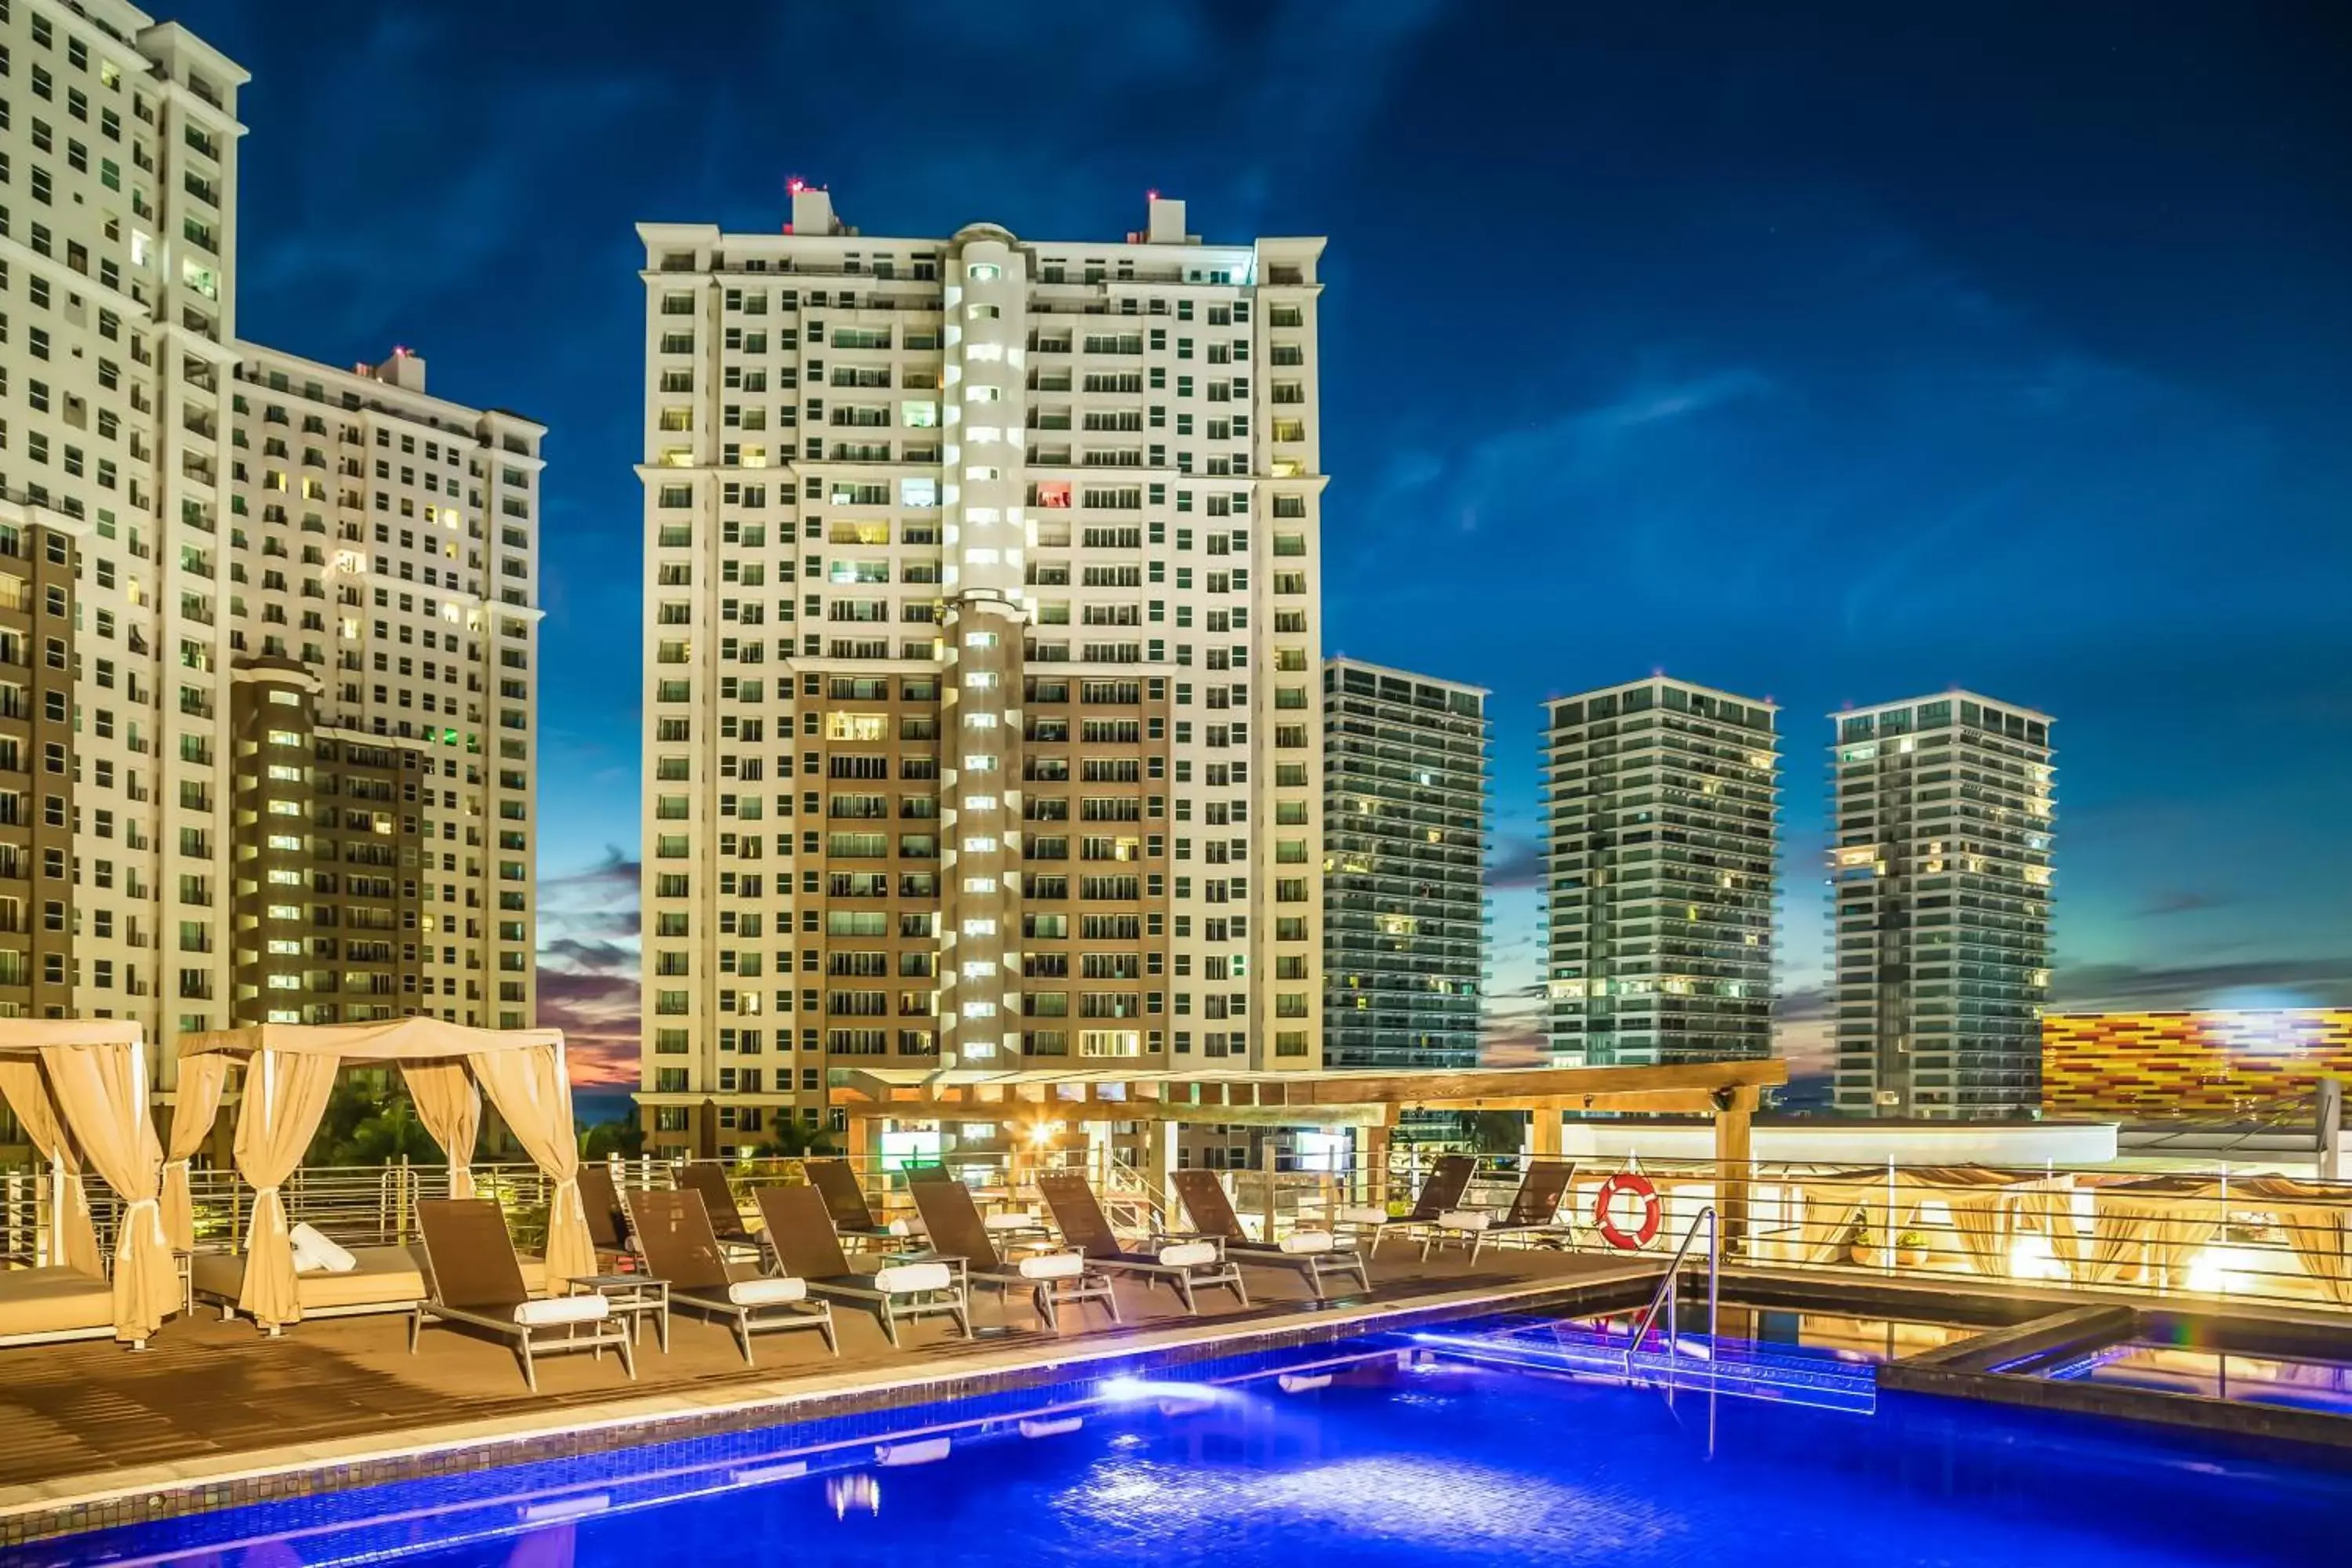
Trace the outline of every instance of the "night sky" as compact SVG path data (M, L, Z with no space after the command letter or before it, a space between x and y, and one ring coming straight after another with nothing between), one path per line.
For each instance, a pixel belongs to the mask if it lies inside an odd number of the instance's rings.
M1203 236L1328 235L1322 319L1328 648L1494 689L1497 1037L1526 1034L1536 976L1536 726L1545 694L1664 670L1780 703L1785 739L1782 985L1797 1055L1818 1048L1827 917L1821 869L1830 710L1962 685L2057 716L2060 1002L2069 1005L2352 1001L2348 518L2352 520L2352 51L2343 7L2233 4L1443 5L1428 0L1125 5L400 4L187 0L176 16L244 64L239 328L249 338L346 364L404 345L429 357L433 390L545 421L542 1020L572 1027L598 1081L635 1081L642 292L635 220L776 226L792 175L829 185L844 218L873 235L939 236L982 218L1045 239L1110 238L1141 224L1148 186L1184 198Z

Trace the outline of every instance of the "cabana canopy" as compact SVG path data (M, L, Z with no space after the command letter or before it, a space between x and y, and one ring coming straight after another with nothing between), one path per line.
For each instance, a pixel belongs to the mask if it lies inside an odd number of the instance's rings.
M315 1134L339 1068L351 1064L399 1064L422 1123L449 1156L452 1196L471 1195L469 1163L478 1131L481 1091L486 1089L512 1131L552 1183L546 1258L551 1281L593 1274L594 1254L577 1189L578 1159L563 1038L558 1030L488 1030L418 1016L381 1023L326 1026L264 1025L191 1035L181 1041L180 1100L172 1142L173 1224L187 1222L185 1163L212 1125L229 1064L242 1061L247 1073L234 1148L238 1173L257 1191L239 1307L268 1329L299 1321L301 1314L281 1189Z
M86 1161L127 1204L117 1239L111 1284L116 1338L134 1344L144 1342L178 1306L180 1291L158 1205L162 1152L148 1111L149 1084L142 1032L136 1021L102 1019L0 1019L0 1090L39 1152L63 1177L55 1213L55 1249L63 1264L99 1279L106 1276L79 1176Z

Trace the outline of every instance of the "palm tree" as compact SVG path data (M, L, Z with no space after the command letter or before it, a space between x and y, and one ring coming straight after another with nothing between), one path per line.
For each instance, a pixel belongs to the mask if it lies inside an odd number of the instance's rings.
M757 1146L752 1152L755 1158L799 1158L833 1155L836 1152L824 1131L780 1118L774 1124L771 1137Z

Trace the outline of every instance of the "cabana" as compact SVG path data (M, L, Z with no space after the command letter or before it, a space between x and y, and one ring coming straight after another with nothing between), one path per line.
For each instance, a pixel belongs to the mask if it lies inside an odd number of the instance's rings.
M579 1163L563 1038L558 1030L488 1030L415 1016L381 1023L320 1026L264 1025L191 1035L181 1041L179 1097L166 1173L174 1245L193 1245L185 1163L208 1134L231 1064L243 1064L245 1079L235 1142L236 1169L256 1194L236 1307L272 1332L302 1318L303 1309L281 1190L316 1132L340 1067L389 1063L400 1066L421 1122L449 1157L450 1196L471 1196L470 1160L479 1128L483 1090L551 1184L545 1278L551 1290L564 1279L592 1277L598 1268L577 1183Z
M2288 1247L2324 1301L2352 1306L2352 1207L2339 1184L2313 1184L2276 1174L2217 1177L2180 1174L2103 1184L2095 1189L2088 1279L2093 1283L2118 1283L2132 1275L2149 1287L2185 1286L2196 1255L2221 1240L2236 1215L2263 1216L2283 1234Z
M1881 1168L1792 1166L1784 1179L1804 1200L1800 1245L1806 1262L1836 1260L1857 1226L1874 1250L1894 1248L1901 1233L1921 1223L1926 1208L1943 1206L1958 1244L1955 1259L1986 1278L2007 1279L2012 1272L2012 1249L2021 1235L2044 1233L2060 1262L2073 1261L2074 1239L2071 1205L2074 1177L2070 1173L2030 1173L1971 1165Z
M182 1292L158 1206L161 1151L148 1110L148 1069L142 1030L135 1021L102 1019L37 1020L0 1018L0 1093L54 1174L49 1268L0 1273L0 1343L112 1336L139 1349L178 1307ZM85 1163L106 1181L126 1205L119 1226L110 1286L81 1184Z

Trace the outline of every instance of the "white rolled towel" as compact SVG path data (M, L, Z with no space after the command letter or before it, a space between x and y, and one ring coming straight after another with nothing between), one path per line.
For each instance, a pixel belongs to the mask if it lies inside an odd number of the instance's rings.
M321 1273L342 1274L352 1272L357 1268L355 1256L306 1222L294 1226L288 1234L297 1274Z
M1335 1240L1330 1233L1318 1230L1301 1230L1294 1232L1281 1239L1278 1247L1283 1253L1296 1255L1309 1255L1328 1253L1334 1249Z
M1047 1280L1079 1277L1084 1273L1086 1258L1078 1253L1062 1252L1028 1257L1022 1259L1018 1266L1020 1274L1025 1279L1035 1280Z
M521 1326L535 1327L596 1321L606 1319L610 1313L610 1302L601 1295L583 1294L526 1301L515 1306L513 1321Z
M892 1295L950 1289L953 1281L952 1272L946 1263L931 1261L897 1265L882 1268L873 1277L873 1288Z
M1492 1225L1492 1215L1485 1210L1455 1210L1444 1213L1439 1217L1438 1224L1441 1228L1467 1232L1484 1231Z
M1387 1223L1390 1217L1384 1208L1374 1206L1345 1206L1339 1211L1339 1222L1349 1226L1379 1226Z
M807 1295L806 1281L797 1278L767 1278L732 1282L728 1289L728 1300L736 1306L751 1307L782 1304L803 1300Z
M1218 1253L1214 1244L1205 1241L1178 1242L1162 1247L1157 1254L1158 1262L1169 1268L1188 1268L1212 1264L1216 1261Z

